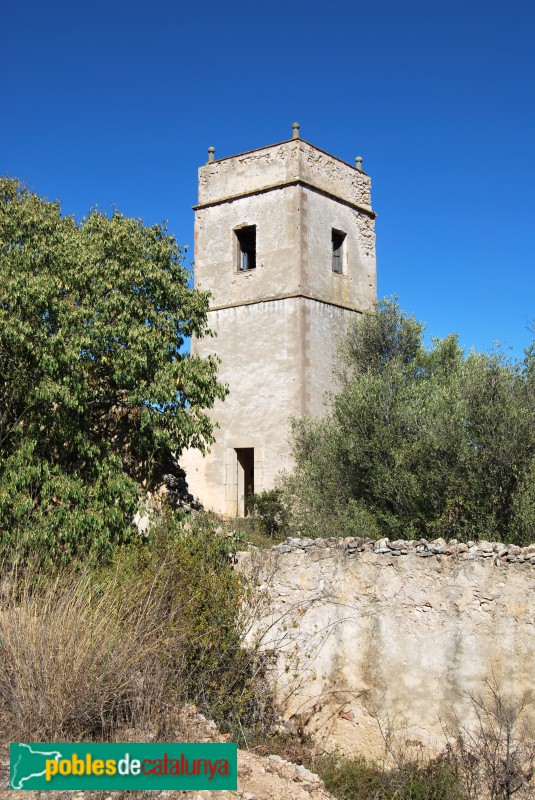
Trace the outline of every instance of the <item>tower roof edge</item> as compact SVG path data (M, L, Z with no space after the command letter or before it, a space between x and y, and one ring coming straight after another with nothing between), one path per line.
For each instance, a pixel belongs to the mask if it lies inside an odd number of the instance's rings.
M298 147L301 143L323 154L328 156L333 159L368 177L370 176L364 170L360 170L353 164L302 138L291 138L260 147L251 149L244 151L219 158L215 158L208 163L201 165L200 169L235 158L239 158L247 155L256 153L278 147L286 144L290 144Z
M371 210L370 186L371 178L357 167L302 139L295 138L212 161L199 168L199 190L197 207L201 207L235 198L299 183L307 184L339 199Z

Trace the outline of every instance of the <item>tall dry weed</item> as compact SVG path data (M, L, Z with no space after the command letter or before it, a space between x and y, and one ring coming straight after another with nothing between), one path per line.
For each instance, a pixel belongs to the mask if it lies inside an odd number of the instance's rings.
M0 584L0 739L7 741L58 741L117 738L120 728L157 731L163 736L178 707L193 702L224 729L244 739L247 727L264 725L269 709L269 689L264 677L266 660L256 649L244 649L245 628L251 623L243 610L247 589L230 564L224 540L215 537L210 527L188 534L166 524L151 546L133 546L118 556L114 566L103 570L64 571L53 576L17 575Z
M137 594L116 575L99 580L87 570L79 574L63 574L44 587L34 585L28 576L14 584L0 612L0 725L10 737L28 740L110 736L117 726L150 716L151 708L158 704L169 680L165 656L173 638L175 645L179 645L180 633L174 626L170 630L168 614L162 619L161 594L154 591L154 585L141 584Z

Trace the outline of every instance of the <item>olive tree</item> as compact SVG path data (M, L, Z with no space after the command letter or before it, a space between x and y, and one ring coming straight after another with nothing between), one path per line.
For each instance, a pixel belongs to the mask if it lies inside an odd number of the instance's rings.
M315 535L379 534L407 538L443 536L465 540L480 537L520 542L535 541L535 385L534 350L527 350L523 362L510 361L500 352L464 354L454 334L424 346L422 325L402 312L395 302L381 301L374 312L358 316L342 346L338 371L343 388L332 400L331 412L321 421L306 419L294 421L293 437L296 468L286 493L292 509L294 527Z

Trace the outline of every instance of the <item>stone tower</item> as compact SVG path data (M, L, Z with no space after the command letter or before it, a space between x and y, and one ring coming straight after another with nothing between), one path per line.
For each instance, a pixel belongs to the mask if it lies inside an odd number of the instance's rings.
M337 345L351 316L372 306L376 298L374 215L370 203L370 179L361 169L361 158L354 167L299 138L299 127L295 122L291 140L214 161L214 149L210 147L208 163L199 169L199 195L195 213L195 286L211 293L209 324L217 336L192 342L192 352L204 356L214 353L221 359L220 378L231 390L224 403L218 403L211 416L219 425L211 452L204 458L195 450L181 455L191 492L207 507L230 516L243 515L247 494L271 488L279 471L292 466L288 442L291 417L318 416L324 412L324 393L335 388L332 367Z

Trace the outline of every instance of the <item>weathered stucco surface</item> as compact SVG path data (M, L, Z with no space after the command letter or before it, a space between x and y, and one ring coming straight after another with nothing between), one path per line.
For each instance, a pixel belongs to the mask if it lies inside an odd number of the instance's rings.
M351 317L373 306L376 296L374 214L370 206L370 178L350 165L301 140L297 139L206 164L199 171L199 200L195 220L195 287L211 292L209 324L216 336L192 341L192 352L203 357L213 353L221 360L220 379L230 387L226 402L217 404L210 416L217 424L215 445L204 459L196 450L184 453L181 458L191 492L209 508L232 516L242 511L238 449L254 449L254 492L271 488L279 471L291 467L289 439L291 417L323 414L325 393L337 390L332 368L338 344ZM239 270L237 230L250 226L256 227L256 269ZM333 230L345 233L341 275L333 271Z
M215 161L207 164L199 170L199 205L218 202L236 195L263 191L274 186L300 179L325 191L330 192L349 202L370 208L370 177L350 165L301 139L293 139L284 142Z
M455 543L364 543L358 540L293 540L269 551L254 551L240 554L238 567L253 577L266 594L267 609L257 629L264 631L264 646L280 652L274 675L277 696L287 719L330 746L378 755L385 747L380 728L401 738L401 743L441 750L445 744L445 733L455 733L458 719L469 725L474 713L470 696L485 694L485 680L496 680L505 693L518 699L531 695L535 676L535 620L533 610L535 583L535 546L525 551L487 543L469 548Z
M235 514L236 482L236 448L253 447L255 452L255 492L272 487L279 471L291 468L289 440L290 434L290 418L305 415L320 416L324 409L324 391L335 388L332 372L332 364L337 343L352 312L338 307L314 303L300 297L222 309L212 313L218 337L206 340L203 354L214 353L220 358L220 379L229 386L229 398L215 407L213 414L220 427L216 432L216 441L206 459L192 451L187 454L187 477L190 491L202 498L205 505L230 515Z

